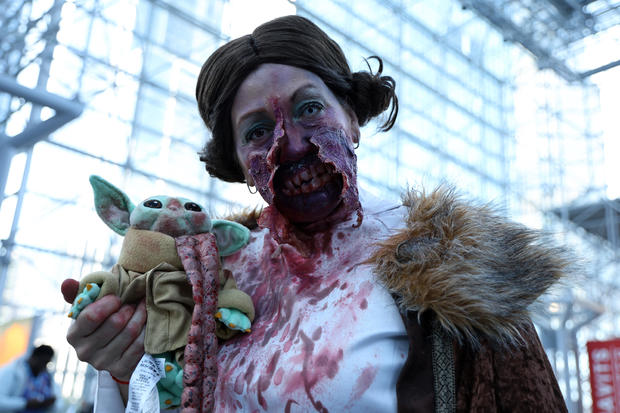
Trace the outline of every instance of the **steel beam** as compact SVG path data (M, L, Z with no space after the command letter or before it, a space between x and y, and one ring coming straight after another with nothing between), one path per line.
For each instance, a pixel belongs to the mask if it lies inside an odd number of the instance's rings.
M0 74L0 90L13 96L25 99L38 107L48 107L56 111L55 115L48 119L38 122L30 121L22 132L14 136L10 136L0 133L0 146L2 150L0 154L0 207L3 200L12 157L17 153L28 149L38 142L47 138L50 134L77 117L83 112L84 104L76 100L70 100L41 89L33 89L21 85L13 78Z
M10 137L5 137L2 141L17 150L23 150L46 138L50 134L65 124L79 116L83 112L84 105L80 102L76 100L70 100L44 90L36 89L32 89L19 84L15 79L4 75L0 75L0 90L8 93L14 96L21 97L34 104L54 109L56 113L53 117L41 122L33 124L29 124L20 134Z
M620 66L620 60L617 60L601 66L597 68L583 72L579 74L580 78L583 79L587 78L593 75L610 69L615 67Z
M0 206L4 197L6 182L8 177L11 160L14 152L13 148L9 146L7 137L0 133L0 194Z
M564 62L554 57L550 51L542 47L529 33L525 33L510 20L503 15L499 9L498 11L492 2L484 2L469 0L461 0L462 7L474 10L477 14L499 29L506 41L511 41L519 43L534 55L540 69L544 69L548 68L553 69L556 73L569 82L573 82L581 80L580 76L565 65Z

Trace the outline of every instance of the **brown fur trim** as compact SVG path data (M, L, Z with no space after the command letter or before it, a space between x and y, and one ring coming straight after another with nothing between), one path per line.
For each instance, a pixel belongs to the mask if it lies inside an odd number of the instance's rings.
M231 214L223 218L224 219L236 222L247 227L250 231L258 227L258 219L262 211L262 207L256 207L252 209L247 208L237 212Z
M521 341L519 329L529 321L528 307L555 282L560 279L570 263L566 250L552 246L541 233L507 220L489 206L466 203L450 187L441 186L429 194L411 191L404 195L403 202L408 209L406 228L380 244L368 262L373 264L377 277L397 297L402 310L433 311L444 328L457 339L478 347L480 337L485 337L498 344L514 344Z

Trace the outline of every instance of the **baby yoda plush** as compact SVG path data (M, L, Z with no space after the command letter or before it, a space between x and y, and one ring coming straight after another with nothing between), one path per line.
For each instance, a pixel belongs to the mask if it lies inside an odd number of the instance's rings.
M100 217L111 229L125 237L118 262L110 272L102 271L89 274L83 278L69 316L75 318L85 306L108 294L118 295L125 303L137 302L145 297L147 308L147 319L145 337L145 352L166 358L166 375L158 384L161 408L178 407L182 390L183 350L186 344L194 307L192 287L189 283L175 244L175 238L184 236L208 233L214 233L219 256L230 255L244 246L249 238L249 230L240 224L224 220L212 220L199 204L184 198L161 196L151 197L134 206L124 192L97 176L90 176L90 182L94 190L96 211ZM254 317L254 309L251 298L246 294L236 289L236 284L230 272L219 271L219 292L217 298L217 305L215 334L222 339L230 338L238 331L250 332L250 324Z

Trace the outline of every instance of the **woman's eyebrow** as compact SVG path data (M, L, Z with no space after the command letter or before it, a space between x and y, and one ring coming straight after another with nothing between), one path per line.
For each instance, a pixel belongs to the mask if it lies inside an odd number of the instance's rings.
M293 102L297 101L301 97L305 97L306 95L310 95L314 97L320 97L321 95L320 90L312 83L303 85L294 92L291 96L290 101Z
M262 117L266 114L266 110L263 108L258 108L256 109L255 109L245 113L239 117L237 121L235 122L236 126L240 128L243 124L253 120L253 119Z

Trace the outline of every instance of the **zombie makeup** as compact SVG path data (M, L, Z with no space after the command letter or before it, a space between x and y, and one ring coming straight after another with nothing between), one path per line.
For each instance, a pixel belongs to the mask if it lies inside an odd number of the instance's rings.
M301 238L306 238L335 224L344 221L357 211L359 224L362 215L356 186L356 157L352 146L359 131L354 113L338 100L317 75L305 70L285 65L265 64L260 67L243 82L236 96L231 115L233 122L237 155L248 183L256 186L261 195L270 206L265 209L260 224L270 228L275 238L282 242L287 242L287 234L297 233Z
M351 144L352 140L346 136L343 130L338 130L330 128L319 129L312 137L310 141L319 149L318 156L331 172L332 175L339 174L342 181L342 188L340 196L341 201L339 207L331 214L329 222L338 222L344 220L354 211L358 213L358 219L357 226L361 223L362 214L357 185L357 157Z
M253 154L250 158L250 167L248 171L263 198L270 204L265 216L272 216L269 220L263 219L261 223L273 227L274 207L282 215L295 223L306 231L320 230L330 224L343 221L356 210L361 221L361 206L359 202L356 175L356 157L351 144L352 140L348 138L343 130L329 125L329 112L324 118L314 123L308 130L314 129L308 139L310 147L307 154L300 159L291 162L279 163L281 148L286 142L286 135L281 108L275 107L276 123L273 134L273 143L266 157L260 153Z
M249 158L249 167L248 172L262 197L269 205L273 205L275 191L273 185L273 178L278 165L278 160L277 158L282 141L285 134L283 126L283 116L280 108L276 106L275 111L276 125L273 131L272 143L265 158L264 149L253 152ZM277 101L272 104L277 105Z

